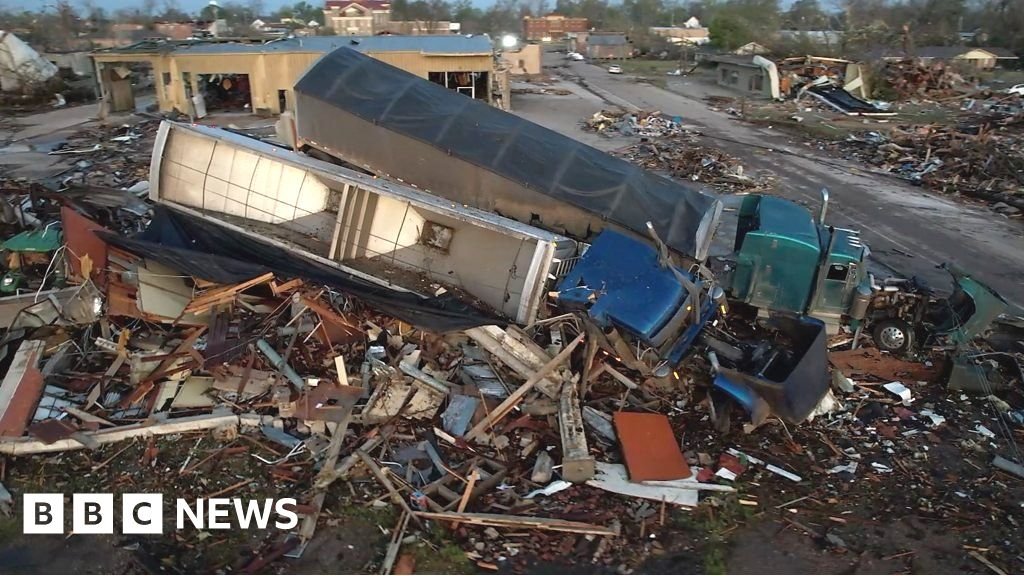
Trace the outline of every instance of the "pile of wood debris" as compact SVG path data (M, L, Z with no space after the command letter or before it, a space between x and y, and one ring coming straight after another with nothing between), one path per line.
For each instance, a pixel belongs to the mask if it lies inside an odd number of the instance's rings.
M964 78L947 64L939 60L931 62L908 58L900 61L888 62L885 67L884 77L889 86L894 90L900 100L907 100L917 98L926 98L931 99L954 96L966 86Z
M834 144L844 153L911 181L946 194L960 194L1008 205L1024 211L1024 139L1020 132L1024 116L1018 115L998 120L956 126L924 125L898 126L885 133L873 132L850 136L847 140Z

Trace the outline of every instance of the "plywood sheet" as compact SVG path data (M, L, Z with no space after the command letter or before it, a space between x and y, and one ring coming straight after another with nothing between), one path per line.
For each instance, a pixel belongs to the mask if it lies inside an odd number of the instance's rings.
M667 417L661 414L622 412L616 412L613 419L630 480L636 482L652 480L675 480L689 477L691 472L680 449Z

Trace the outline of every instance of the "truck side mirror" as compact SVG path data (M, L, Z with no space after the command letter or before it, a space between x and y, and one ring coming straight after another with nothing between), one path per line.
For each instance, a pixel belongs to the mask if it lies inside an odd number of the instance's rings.
M821 200L821 205L819 215L819 224L823 226L825 225L826 216L829 200L829 192L827 188L822 188L820 192Z

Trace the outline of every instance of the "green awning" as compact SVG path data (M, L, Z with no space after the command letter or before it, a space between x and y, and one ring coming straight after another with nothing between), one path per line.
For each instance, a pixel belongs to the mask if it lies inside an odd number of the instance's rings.
M62 231L57 227L49 227L41 230L32 230L23 232L8 239L0 246L2 249L14 252L30 252L47 253L56 250L62 243Z

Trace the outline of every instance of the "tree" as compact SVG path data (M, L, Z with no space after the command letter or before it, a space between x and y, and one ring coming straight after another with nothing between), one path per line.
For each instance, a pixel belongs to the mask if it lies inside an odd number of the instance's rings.
M754 35L748 27L745 19L731 13L723 13L714 17L709 26L709 36L712 44L724 50L734 50L745 44L754 40Z
M828 25L828 18L817 0L796 0L790 7L783 17L783 22L788 29L803 30L820 30L827 29Z
M186 12L182 10L178 4L177 0L163 0L162 9L158 16L158 19L169 22L181 22L190 20L191 16Z

